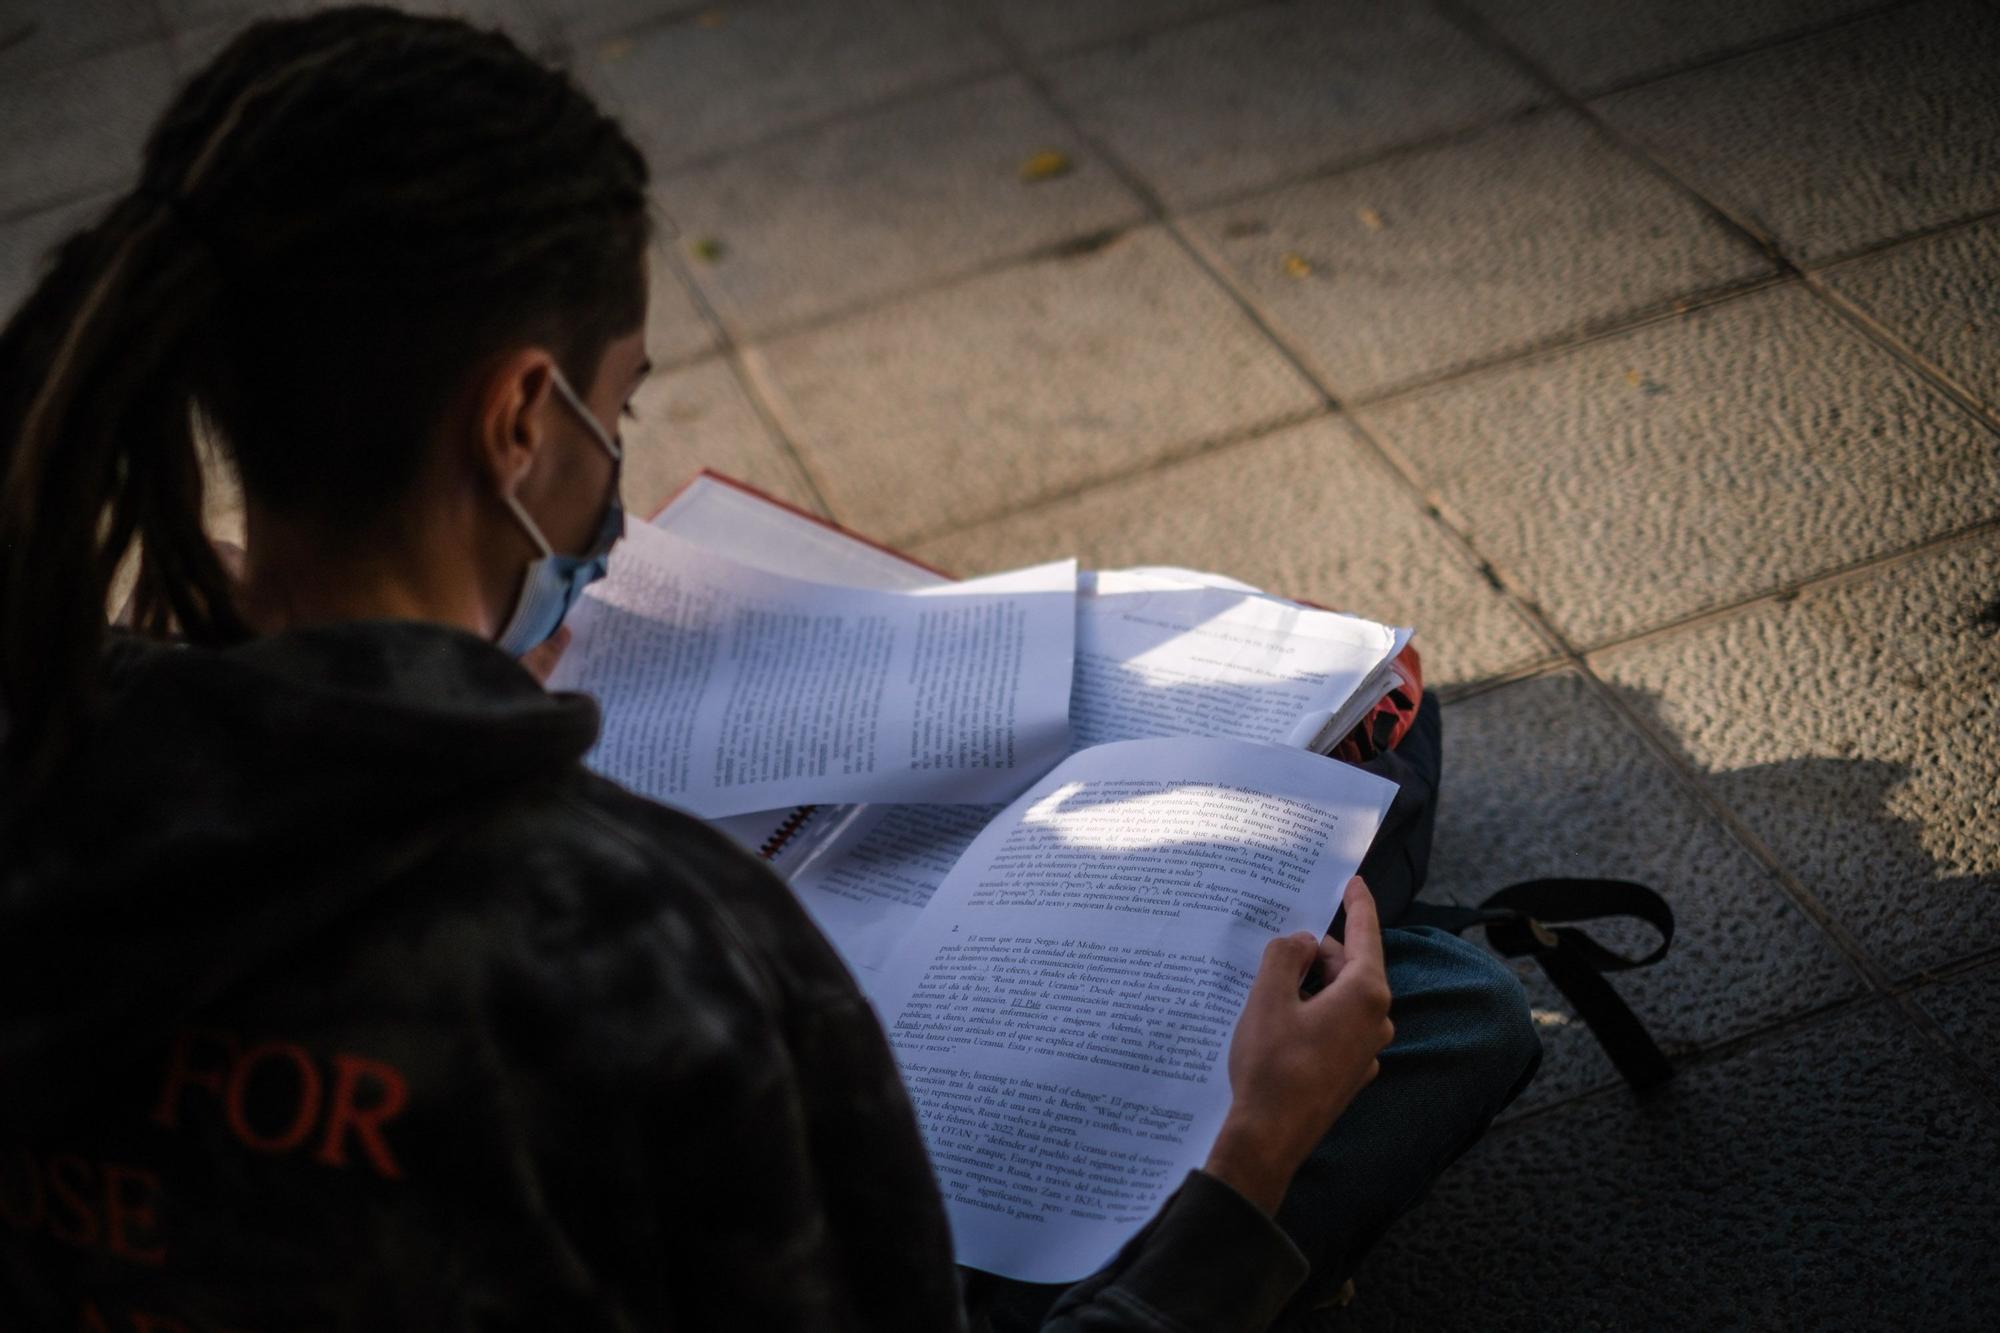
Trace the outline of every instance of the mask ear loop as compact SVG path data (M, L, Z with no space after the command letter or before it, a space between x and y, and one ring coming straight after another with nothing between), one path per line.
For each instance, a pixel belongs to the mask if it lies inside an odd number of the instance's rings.
M529 516L515 493L509 491L502 493L502 499L539 550L542 558L552 558L555 553L538 527Z
M600 445L615 462L622 462L623 449L616 439L608 433L569 383L559 366L552 366L552 381L558 391Z
M616 463L622 463L623 451L616 441L606 435L602 427L576 394L559 366L551 364L552 381L558 392L576 413L596 440ZM513 492L503 492L501 497L544 558L553 558L553 549Z

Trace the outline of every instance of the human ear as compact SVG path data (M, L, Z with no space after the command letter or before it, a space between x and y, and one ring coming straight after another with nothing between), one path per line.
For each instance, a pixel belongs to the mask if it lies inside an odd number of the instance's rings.
M476 425L475 467L497 494L514 494L534 470L550 444L548 402L554 390L555 362L545 348L525 347L508 351L488 364L476 387L474 421Z

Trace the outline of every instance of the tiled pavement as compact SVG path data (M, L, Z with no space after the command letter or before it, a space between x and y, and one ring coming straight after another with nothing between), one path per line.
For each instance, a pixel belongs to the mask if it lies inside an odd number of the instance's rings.
M1528 977L1550 1053L1543 1078L1377 1247L1344 1317L1354 1328L1975 1328L2000 1319L2000 405L2000 4L1987 0L1292 0L774 0L694 9L663 0L490 0L464 5L576 68L648 145L664 216L650 341L667 369L642 404L630 498L638 504L706 461L969 574L1073 551L1098 564L1163 561L1216 568L1298 595L1416 624L1447 699L1448 777L1434 884L1463 900L1525 875L1604 872L1660 885L1682 917L1671 960L1619 983L1685 1068L1646 1100L1628 1094L1549 988ZM0 0L0 308L19 300L42 249L128 180L135 140L169 88L259 5L255 0ZM1023 165L1048 152L1067 168L1038 180Z

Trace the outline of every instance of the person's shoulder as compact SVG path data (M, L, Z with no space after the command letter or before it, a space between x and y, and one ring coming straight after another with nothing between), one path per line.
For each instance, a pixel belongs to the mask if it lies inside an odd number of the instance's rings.
M587 774L517 799L488 814L453 853L458 875L482 886L466 906L488 922L487 935L532 953L547 968L602 976L621 969L627 977L663 967L677 973L676 990L712 990L771 1013L798 1005L863 1003L846 970L770 866L698 818Z

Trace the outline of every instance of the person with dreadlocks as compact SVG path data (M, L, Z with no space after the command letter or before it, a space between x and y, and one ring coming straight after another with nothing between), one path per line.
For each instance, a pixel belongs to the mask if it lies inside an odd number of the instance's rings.
M1381 931L1366 886L1349 885L1345 941L1274 940L1230 1048L1233 1107L1209 1159L1109 1266L1067 1290L1029 1288L958 1270L912 1107L868 1003L777 878L715 831L586 771L599 717L590 699L546 692L520 659L544 646L621 531L619 414L644 373L648 175L629 139L563 76L465 23L353 7L249 27L176 97L148 139L137 186L66 243L0 340L0 1328L108 1333L307 1330L1252 1329L1299 1318L1522 1086L1540 1055L1515 979L1481 950L1440 933ZM247 498L242 569L227 569L203 531L201 440L223 447ZM106 623L112 589L136 552L131 624Z

